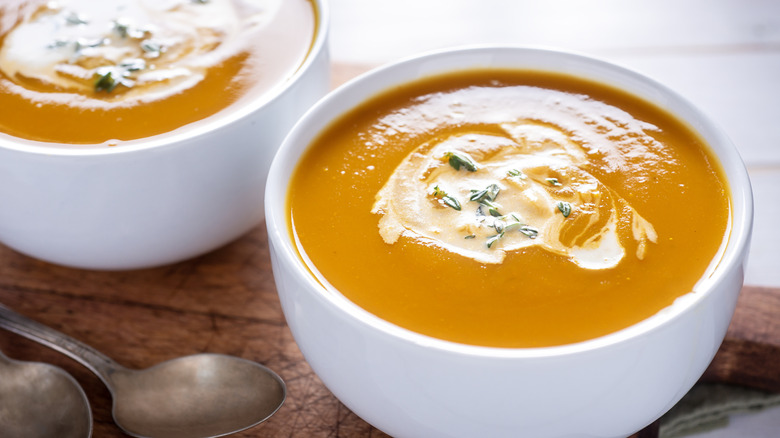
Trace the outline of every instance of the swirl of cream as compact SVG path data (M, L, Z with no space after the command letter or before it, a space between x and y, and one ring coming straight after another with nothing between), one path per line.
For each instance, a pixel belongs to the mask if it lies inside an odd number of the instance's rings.
M59 102L86 107L103 107L120 102L133 103L161 99L189 88L203 80L208 69L245 50L251 40L253 32L266 25L274 16L281 0L196 1L192 0L113 0L109 1L77 0L60 0L47 3L24 11L22 19L5 35L0 52L0 69L13 83L12 91L28 96L30 100ZM115 92L102 94L100 99L89 98L95 89L96 79L111 72L112 87L122 85Z
M379 232L386 243L393 244L402 235L430 243L483 263L501 263L509 252L532 246L567 257L574 263L586 269L606 269L616 266L625 255L622 239L631 238L637 241L636 258L644 258L648 243L658 240L653 226L631 207L628 202L586 170L588 162L586 151L565 132L555 126L527 118L499 124L506 135L486 134L477 132L461 133L421 144L403 160L376 196L372 212L380 215ZM621 236L621 230L628 230L629 236ZM468 162L471 166L459 165L458 156L461 163Z

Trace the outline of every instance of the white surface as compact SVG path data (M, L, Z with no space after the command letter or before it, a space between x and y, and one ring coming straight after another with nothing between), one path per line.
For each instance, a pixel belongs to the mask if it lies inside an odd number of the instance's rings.
M736 144L748 167L755 195L755 217L754 236L746 273L746 284L780 287L780 201L780 18L780 0L596 0L592 1L572 0L330 0L332 16L331 51L333 61L374 65L426 51L459 45L488 43L549 46L596 56L633 68L666 84L691 100L723 127ZM776 438L780 433L780 407L757 415L741 415L726 429L711 433L707 438L745 437L756 438Z
M286 139L272 165L267 183L266 218L275 280L288 325L308 363L330 390L356 414L394 437L503 437L526 436L542 438L627 436L649 424L679 400L701 376L723 340L741 286L750 226L752 199L746 173L730 141L701 114L661 86L657 86L643 78L589 59L537 50L489 50L481 49L437 54L384 68L329 95L304 116ZM732 236L711 276L701 281L696 293L687 295L665 310L620 332L576 344L536 349L506 349L469 346L438 340L402 329L374 316L327 287L326 279L315 280L316 267L303 264L288 230L286 197L293 168L314 137L337 117L374 94L432 72L487 64L499 68L526 68L563 71L603 80L646 98L662 100L669 109L694 125L724 163L725 176L733 183L734 218Z

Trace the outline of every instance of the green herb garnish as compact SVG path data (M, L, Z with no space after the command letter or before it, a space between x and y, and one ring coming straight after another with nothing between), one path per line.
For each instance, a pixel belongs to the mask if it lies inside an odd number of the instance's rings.
M103 91L110 93L119 85L122 85L128 88L132 87L135 83L132 79L128 78L129 70L126 68L118 66L114 67L106 66L97 69L94 75L95 79L94 87L96 92Z
M507 172L507 176L512 177L516 177L521 179L525 179L526 175L521 171L516 169L512 169Z
M95 91L105 91L109 93L113 91L119 83L117 81L114 77L112 71L107 71L103 73L96 72L97 78L94 84Z
M458 211L462 210L461 209L461 206L458 200L453 197L447 195L442 198L442 200L445 204Z
M500 233L495 235L488 238L486 242L487 248L491 248L494 243L504 236L503 232Z
M487 206L489 214L494 217L500 217L502 216L500 212L498 210L498 206L496 205L492 202L486 199L482 201L481 200L481 205Z
M156 58L160 56L163 49L161 45L157 42L151 39L143 40L140 45L142 50L151 58Z
M464 239L473 239L477 236L475 234L472 234L464 236Z
M112 23L114 24L113 29L121 38L126 38L129 36L130 28L130 23L123 19L117 19Z
M70 12L66 17L66 23L71 26L84 25L89 23L88 19L83 15L79 14L75 12Z
M494 202L500 192L500 187L495 184L491 184L484 189L480 190L471 190L471 195L469 199L472 201L481 202L484 200Z
M563 186L557 178L546 178L546 181L550 184L554 186Z
M562 201L560 201L556 204L558 209L561 212L565 218L569 216L571 214L572 208L570 203Z
M477 165L467 154L458 152L447 152L444 157L448 159L449 164L456 170L460 170L460 167L462 166L467 170L474 173L477 169Z
M538 230L532 227L525 225L519 227L518 231L519 231L528 237L532 239L535 239L538 235Z
M47 48L53 49L54 48L59 48L64 47L72 43L72 41L68 39L60 38L58 38L54 40L54 41L47 45Z
M434 187L433 196L440 199L446 205L458 211L462 209L459 201L442 190L436 185Z
M497 234L489 237L486 243L487 247L491 248L494 243L505 236L509 232L516 230L528 237L534 240L538 235L538 230L521 222L520 218L514 212L493 221L493 227L496 231Z
M146 68L146 61L140 58L129 58L131 59L126 59L120 62L119 66L129 72L137 71L142 70Z
M109 43L109 40L100 38L90 40L79 38L73 41L74 49L76 53L75 55L80 56L80 52L82 49L99 47L105 45Z
M151 30L147 28L132 25L132 22L129 18L121 17L113 20L113 29L122 39L129 38L139 40L149 37L151 34Z
M484 189L480 190L471 190L471 196L468 200L478 202L482 206L486 206L490 215L496 217L501 216L497 205L493 203L500 192L500 187L496 184L491 184ZM478 215L480 211L478 208Z

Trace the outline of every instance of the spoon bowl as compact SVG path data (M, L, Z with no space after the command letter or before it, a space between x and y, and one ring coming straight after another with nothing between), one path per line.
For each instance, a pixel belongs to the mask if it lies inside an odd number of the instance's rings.
M0 305L0 327L21 335L62 352L88 368L102 380L112 394L114 422L128 435L144 438L206 438L223 436L249 428L266 420L280 408L286 397L286 386L278 375L263 365L244 359L226 355L205 353L173 359L143 370L135 370L126 368L89 346Z
M89 438L92 433L92 415L87 397L82 389L72 376L59 367L37 362L27 362L10 359L0 352L0 428L5 436L22 436L30 438Z
M275 373L253 362L219 354L199 354L171 360L141 371L129 370L119 370L112 375L114 403L113 414L115 421L129 434L137 436L183 438L202 436L219 436L251 427L273 415L279 408L285 397L285 386Z

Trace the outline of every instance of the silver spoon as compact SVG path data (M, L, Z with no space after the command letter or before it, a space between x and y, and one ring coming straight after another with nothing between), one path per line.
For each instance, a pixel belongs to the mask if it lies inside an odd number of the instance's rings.
M26 362L9 359L0 351L0 429L5 436L35 438L90 438L92 431L92 415L86 395L74 378L61 368L47 364L36 362Z
M113 399L113 415L115 423L130 436L152 438L202 438L223 436L249 428L267 419L280 408L286 397L286 387L281 378L271 370L257 363L235 357L217 354L199 354L170 360L144 370L131 370L120 365L91 347L0 305L0 327L21 335L57 350L80 362L98 376L111 392Z

